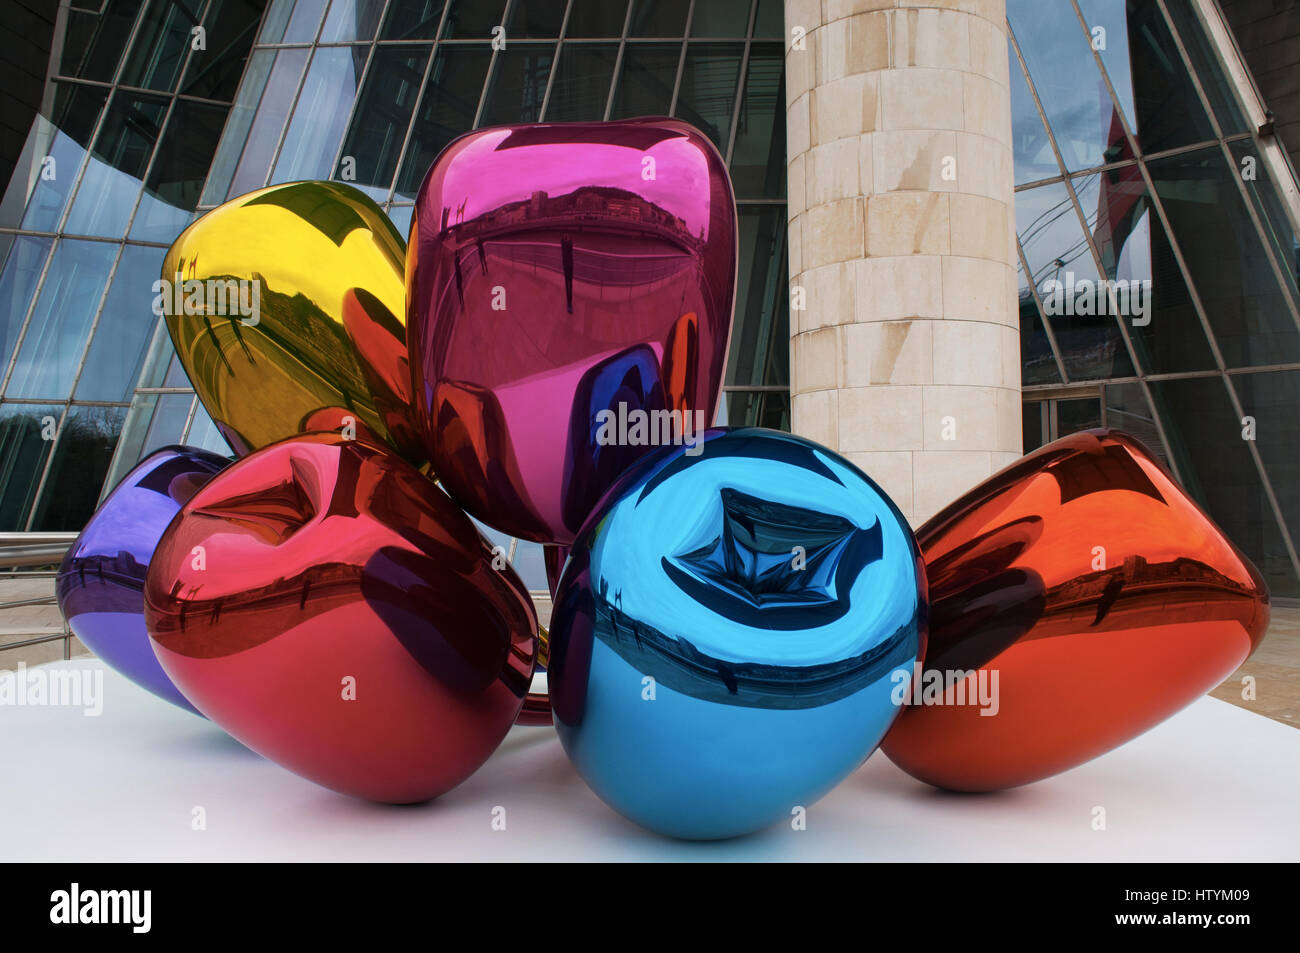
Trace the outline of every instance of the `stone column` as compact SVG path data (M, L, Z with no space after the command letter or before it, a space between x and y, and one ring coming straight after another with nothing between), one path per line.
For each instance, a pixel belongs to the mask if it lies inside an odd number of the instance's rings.
M1004 0L785 0L786 37L791 309L792 429L841 452L880 484L917 525L964 491L1021 456L1022 442L1008 51Z

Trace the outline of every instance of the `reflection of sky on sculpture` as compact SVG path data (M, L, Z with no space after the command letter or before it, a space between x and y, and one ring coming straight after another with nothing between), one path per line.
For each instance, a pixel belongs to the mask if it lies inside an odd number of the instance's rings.
M83 539L75 554L80 556L88 546L98 552L127 551L140 563L147 564L158 542L158 529L168 524L179 509L177 502L162 493L137 487L124 487L121 492L132 497L129 505L105 506L91 526L92 532Z
M594 641L583 722L578 729L556 723L568 756L593 790L622 813L657 830L685 837L714 837L746 832L789 816L793 805L808 805L822 796L873 752L898 712L891 700L892 671L852 695L828 704L796 710L773 710L716 704L681 694L660 683L651 702L642 698L642 674L601 641Z
M504 172L502 157L493 155L511 134L509 128L489 132L465 147L464 161L447 173L442 192L449 203L465 202L464 222L504 205L529 198L534 191L531 182L547 182L546 194L557 197L585 187L614 187L634 192L683 220L694 237L708 226L709 206L700 197L711 195L708 168L698 146L683 137L666 138L645 150L609 144L560 142L553 145L529 144L528 162L517 169L518 176L501 175L487 181L478 169L484 162ZM649 182L642 178L642 157L651 155L656 161L656 178ZM438 228L436 220L426 226L432 231ZM486 183L492 189L478 191Z
M891 637L912 618L916 600L915 563L905 526L884 500L856 475L824 453L816 457L843 481L844 487L786 463L753 457L710 459L708 443L698 461L646 495L629 496L606 512L592 549L593 589L600 590L600 576L609 579L609 596L626 616L639 620L680 619L680 628L666 635L686 633L698 650L711 656L740 663L815 665L856 655ZM761 631L702 606L666 578L661 558L694 549L694 541L715 535L722 521L721 490L726 487L790 507L814 507L821 512L844 518L865 530L879 520L883 531L883 556L865 568L848 593L840 594L849 606L846 616L816 629ZM673 553L665 552L665 542L670 542Z

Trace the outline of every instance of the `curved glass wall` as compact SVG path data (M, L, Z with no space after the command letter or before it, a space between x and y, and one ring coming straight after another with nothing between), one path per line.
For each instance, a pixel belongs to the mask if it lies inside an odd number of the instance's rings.
M1237 544L1261 567L1275 596L1300 596L1300 570L1294 542L1300 526L1300 313L1297 295L1297 232L1294 217L1284 206L1241 102L1217 58L1193 0L1008 0L1026 442L1027 451L1058 435L1104 424L1128 430L1145 439Z

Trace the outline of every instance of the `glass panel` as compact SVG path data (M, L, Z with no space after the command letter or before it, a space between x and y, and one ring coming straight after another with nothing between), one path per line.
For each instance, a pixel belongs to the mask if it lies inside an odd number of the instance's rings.
M784 34L784 0L758 0L758 7L753 34L754 38L782 38Z
M52 121L38 115L35 119L21 158L10 181L0 213L0 222L6 226L16 226L20 220L25 229L56 231L86 154L86 149L106 98L105 90L57 83Z
M1149 162L1148 168L1228 368L1300 361L1300 334L1287 308L1285 300L1235 182L1235 173L1217 146Z
M143 178L167 112L168 100L118 92L111 102L69 214L66 229L69 233L117 237L124 235L138 196Z
M1015 185L1055 177L1061 174L1051 143L1014 50L1008 40L1010 70L1014 175Z
M735 309L736 321L731 337L725 380L728 385L788 385L789 339L786 240L786 212L783 206L763 208L742 208L740 213L738 254L740 266Z
M622 71L615 94L611 115L612 119L630 118L640 116L666 116L671 108L673 91L682 49L677 44L627 45L625 50Z
M1300 416L1296 413L1300 404L1300 371L1285 371L1232 376L1232 382L1239 397L1245 414L1256 418L1256 445L1278 502L1279 508L1293 540L1300 539L1300 455L1296 449L1300 444ZM1274 595L1300 596L1300 583L1293 581L1287 585L1273 588Z
M226 197L243 194L264 186L278 140L290 110L308 55L304 49L291 49L278 52L244 145L243 151Z
M691 44L686 58L675 115L689 122L705 133L724 154L727 148L743 46L735 44Z
M529 590L538 591L549 591L544 562L543 548L541 544L520 539L516 546L512 567Z
M1229 536L1256 564L1274 593L1295 589L1294 571L1246 441L1242 440L1242 424L1233 409L1223 379L1218 377L1150 382L1151 393L1170 445L1169 450L1178 463L1182 484Z
M1053 383L1061 382L1060 374L1039 308L1028 283L1018 257L1017 262L1018 294L1020 322L1022 383L1026 385Z
M501 24L506 0L451 0L446 17L446 23L443 33L444 38L482 39L487 40L492 38L492 28Z
M551 68L555 47L552 43L536 44L510 42L508 54L497 57L481 124L485 126L533 122L538 120Z
M1130 63L1129 31L1126 0L1078 0L1088 29L1092 45L1100 57L1124 116L1132 126L1137 115L1135 107L1132 69Z
M777 430L790 431L790 398L788 392L753 392L729 391L724 393L723 412L719 414L718 425L734 427L759 426Z
M295 0L270 0L270 8L266 15L258 43L279 43L283 38L284 32L295 5Z
M739 115L730 171L737 198L784 198L787 178L784 73L783 51L779 45L754 44L751 50L744 95Z
M297 0L283 36L283 41L287 43L299 43L310 42L315 39L327 0Z
M196 207L212 158L212 154L226 119L227 108L178 99L175 104L132 224L131 237L140 240L171 243L187 225Z
M376 48L342 153L341 165L350 157L353 161L353 178L349 183L370 192L377 200L385 200L395 172L430 52L429 46L385 46ZM342 167L334 171L341 179Z
M126 409L121 407L79 406L73 405L62 425L50 469L32 524L32 529L38 531L76 531L81 529L94 511L123 425Z
M105 302L76 391L76 399L86 401L128 401L136 383L157 319L151 310L153 297L152 285L158 279L166 249L127 245L118 264L110 291Z
M180 444L190 412L191 406L197 399L189 394L165 394L160 396L152 417L147 435L139 456L142 458L155 450L167 445Z
M686 20L690 5L689 0L634 0L629 36L638 37L680 37L685 35Z
M390 0L388 11L381 34L381 39L434 39L442 16L443 0Z
M234 98L264 5L260 0L214 0L205 17L208 50L194 52L189 61L181 88L181 93L229 102Z
M106 82L112 81L122 52L126 47L142 0L109 0L102 13L69 9L66 30L63 40L63 51L59 71L62 75Z
M508 38L559 38L566 5L565 0L513 0L507 34Z
M5 393L6 397L65 399L70 391L79 361L84 351L89 330L119 246L113 243L64 240L56 248Z
M271 50L257 50L251 57L235 104L232 109L213 163L202 198L202 205L216 205L224 201L249 133L260 100L276 56Z
M1136 437L1144 444L1168 467L1168 458L1142 385L1138 381L1113 384L1106 384L1103 389L1103 397L1105 404L1105 422L1107 427L1117 429Z
M750 0L708 0L708 2L696 3L690 30L691 37L713 37L742 38L747 35L751 4Z
M1043 446L1045 442L1043 437L1045 420L1044 413L1048 405L1047 401L1027 401L1022 404L1022 418L1023 452L1027 454Z
M332 0L331 6L321 33L320 42L326 43L335 42L368 41L374 38L379 19L383 12L384 0Z
M45 466L64 407L59 405L0 404L0 531L24 531L29 508Z
M1099 428L1101 424L1101 404L1098 398L1080 398L1055 400L1057 420L1057 436L1061 437L1086 430Z
M195 409L194 419L191 423L189 434L184 438L185 446L196 447L225 456L233 456L233 452L213 423L211 418L200 403Z
M297 102L271 181L282 182L328 178L360 83L368 52L366 47L317 48Z
M1021 244L1030 269L1030 277L1038 291L1071 380L1080 380L1133 376L1133 369L1114 316L1096 314L1097 269L1065 186L1061 182L1016 193L1016 223Z
M1293 295L1297 295L1297 284L1300 280L1300 235L1293 226L1279 198L1279 192L1268 167L1258 155L1253 140L1238 140L1229 144L1240 179L1243 183L1260 218L1273 249L1287 276L1287 283Z
M490 49L486 44L482 46L453 46L440 49L433 64L412 130L411 141L396 188L396 192L408 199L413 199L435 157L449 142L472 129L491 55Z
M1223 135L1251 132L1231 87L1229 79L1210 43L1203 29L1199 18L1187 0L1166 0L1166 7L1186 51L1190 62L1218 121Z
M618 37L622 35L627 12L628 0L574 0L566 32L567 37L595 38Z
M1007 0L1007 16L1067 169L1080 170L1131 157L1132 153L1119 118L1095 61L1088 38L1068 6L1034 0Z
M405 237L409 234L411 221L413 214L413 205L402 205L400 206L394 206L388 210L388 216L401 235Z
M1074 180L1075 188L1107 277L1114 282L1115 297L1098 295L1097 302L1118 313L1127 325L1141 364L1149 374L1214 369L1213 355L1167 236L1155 212L1137 166L1128 166Z
M195 15L202 6L175 2L175 0L152 0L143 18L130 54L126 59L119 81L125 85L161 91L169 91L174 89L190 48L193 28L198 25Z
M580 44L566 43L563 48L547 107L546 121L599 121L603 119L618 52L618 44Z
M11 241L0 277L0 375L6 369L28 310L40 272L54 240L48 238L19 235Z

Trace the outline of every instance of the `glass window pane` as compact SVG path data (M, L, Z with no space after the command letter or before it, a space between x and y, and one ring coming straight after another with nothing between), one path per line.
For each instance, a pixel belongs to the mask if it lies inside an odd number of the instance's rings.
M350 184L366 190L379 201L386 201L430 54L430 46L420 46L384 46L376 48L342 153L340 168L335 170L335 177L342 177L342 163L351 158L354 178L348 180Z
M1062 437L1074 433L1099 428L1101 424L1101 404L1098 398L1063 399L1055 401L1057 417L1057 436Z
M196 207L212 158L212 154L225 122L228 108L178 99L175 104L132 224L131 237L143 241L172 242L189 223Z
M1255 562L1273 592L1295 588L1294 571L1246 441L1241 439L1241 422L1231 405L1223 378L1217 377L1150 382L1149 386L1169 443L1169 452L1177 461L1182 484L1232 540Z
M1217 120L1224 136L1251 131L1233 91L1228 76L1207 37L1199 19L1188 0L1166 0L1166 7Z
M514 0L507 29L507 36L511 38L558 38L565 11L566 3L561 0Z
M142 0L111 0L103 6L102 13L70 8L63 43L63 49L59 72L64 75L106 82L112 81L123 50L127 45Z
M1137 438L1168 467L1169 461L1145 392L1138 381L1104 385L1103 391L1106 426L1123 431Z
M1239 397L1245 414L1255 417L1257 424L1257 447L1284 519L1293 540L1300 539L1300 454L1296 449L1300 444L1300 416L1296 413L1300 404L1300 371L1275 372L1234 375L1232 381ZM1269 579L1274 596L1300 596L1300 581L1294 580L1279 586ZM1285 576L1285 564L1278 559L1278 577Z
M25 229L56 231L86 155L86 150L107 94L103 89L57 83L51 120L37 114L0 208L0 224L11 227L21 223Z
M672 95L681 54L681 46L677 44L629 44L625 49L622 69L615 94L611 118L616 119L644 116L667 116L672 104Z
M55 434L64 409L63 405L0 404L0 531L12 532L24 530L30 506L54 441L50 437Z
M317 48L297 101L271 181L282 182L328 178L360 83L368 52L366 47Z
M1280 199L1280 195L1268 166L1256 152L1254 139L1247 139L1228 143L1240 177L1263 224L1267 238L1272 244L1275 253L1287 276L1287 283L1293 295L1299 297L1297 286L1300 281L1300 234L1293 226ZM1248 168L1254 175L1245 174Z
M595 38L620 37L623 33L628 4L628 0L574 0L565 36L580 38Z
M1049 402L1036 400L1032 401L1027 400L1022 405L1022 421L1023 451L1026 455L1044 445L1043 433L1044 429L1044 412Z
M61 427L50 468L32 523L33 531L79 531L93 513L121 431L127 408L73 405Z
M545 568L542 544L519 539L511 566L529 590L536 591L549 591Z
M116 243L64 240L56 248L5 393L5 397L67 399L79 362L84 350L87 336L118 249Z
M201 403L195 408L194 418L191 423L189 432L184 439L184 446L195 447L225 456L233 456L233 452L226 441L222 436L205 409Z
M629 35L635 37L681 37L685 35L686 18L689 12L690 0L634 0Z
M278 52L243 146L243 150L226 196L231 197L249 192L264 186L278 140L290 110L308 55L305 49L289 49Z
M691 44L687 53L675 115L689 122L710 137L724 155L727 148L743 46L736 44Z
M1215 367L1213 355L1164 228L1154 210L1137 166L1128 166L1074 180L1075 189L1107 277L1115 282L1114 305L1127 325L1140 362L1148 373L1206 370ZM1098 302L1111 307L1110 298L1098 296Z
M1041 313L1018 258L1017 262L1018 294L1020 323L1022 380L1023 385L1061 383L1060 373Z
M120 81L125 85L162 91L174 89L190 47L193 27L199 25L195 16L202 6L175 2L175 0L151 0L142 20L129 56L126 59Z
M337 42L368 41L374 38L376 28L384 7L384 0L333 0L320 35L320 42L326 43Z
M118 92L110 104L73 203L66 227L69 233L116 237L123 236L141 188L141 184L167 111L169 100Z
M435 157L452 140L472 129L485 77L491 58L490 48L485 44L481 46L448 46L440 49L433 64L412 130L410 144L396 188L396 192L409 200L413 198Z
M505 5L504 0L450 0L443 36L445 38L478 39L488 40L492 38L492 28L501 24Z
M1070 9L1040 0L1007 0L1007 16L1067 168L1072 171L1090 168L1131 157L1132 153L1116 110L1094 59L1089 39Z
M441 19L444 4L442 0L390 0L380 38L392 40L417 39L435 39Z
M725 379L727 385L788 385L789 340L786 235L786 213L783 207L741 208L739 219L739 278L737 288L735 315Z
M181 93L229 102L235 96L264 6L260 0L214 0L205 16L205 26L207 33L207 50L192 52L181 87Z
M1008 40L1010 71L1014 174L1015 185L1056 177L1061 174L1051 143L1014 49Z
M1134 99L1134 86L1130 55L1129 30L1126 0L1078 0L1094 46L1097 50L1124 116L1132 127L1137 117Z
M724 393L721 411L716 425L733 427L756 426L785 431L790 431L790 397L788 392L755 392L729 391Z
M755 38L781 38L785 35L784 22L784 0L758 0L758 7L753 34Z
M485 126L534 122L538 120L552 65L555 47L552 43L535 44L510 42L508 54L497 56L481 124Z
M603 120L618 51L618 44L585 44L565 43L552 86L545 119L550 122Z
M119 262L97 326L75 394L76 399L84 401L128 401L136 383L157 318L152 312L153 284L159 277L165 252L162 248L126 245Z
M405 237L409 235L411 221L413 214L413 205L400 205L394 206L387 212L388 216L400 234Z
M787 176L786 159L784 61L781 47L755 43L751 49L748 72L731 162L731 176L737 198L784 198Z
M1059 183L1016 192L1016 227L1034 285L1038 291L1071 380L1086 380L1132 376L1134 371L1114 316L1096 314L1097 269L1065 185Z
M257 50L251 57L240 88L237 100L231 111L211 167L201 204L216 205L224 201L243 150L263 92L277 55L271 50Z
M750 0L709 0L709 2L696 3L690 30L691 37L713 37L742 38L747 35L751 3Z
M188 394L166 394L160 395L151 419L147 435L140 453L140 459L163 446L181 443L186 424L189 418L191 407L198 399Z
M7 367L29 307L40 273L53 241L49 238L21 235L3 242L8 251L0 277L0 375Z
M328 0L297 0L282 37L284 43L301 43L314 41L321 23L321 18Z
M1148 168L1228 368L1300 361L1300 336L1237 186L1235 173L1218 146L1148 162Z

